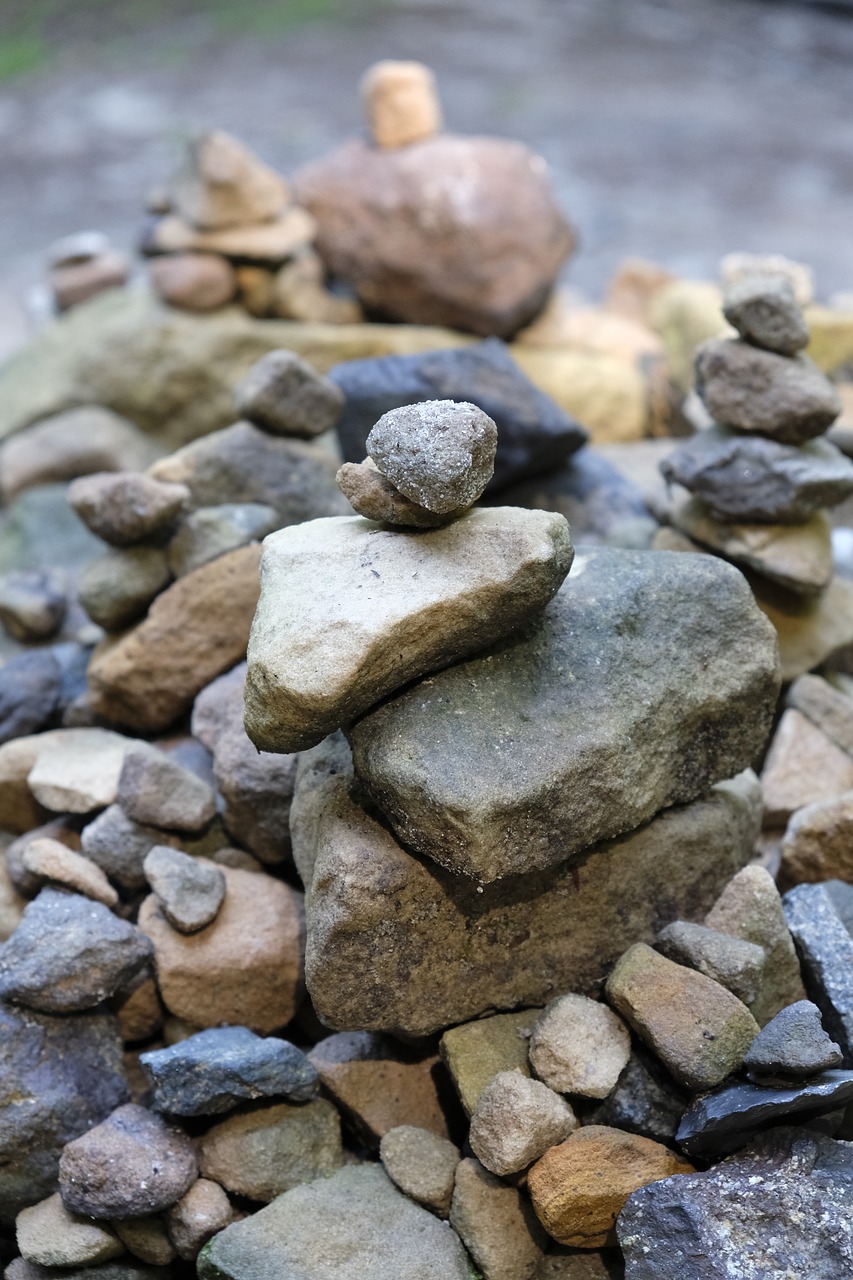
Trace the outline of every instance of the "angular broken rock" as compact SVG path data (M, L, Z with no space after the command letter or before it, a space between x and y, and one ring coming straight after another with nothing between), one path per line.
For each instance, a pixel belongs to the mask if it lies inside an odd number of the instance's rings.
M84 828L81 837L82 852L113 881L122 888L133 891L145 888L146 882L143 866L145 857L151 848L174 840L177 845L178 838L154 828L141 825L131 820L116 803L105 809Z
M534 1025L530 1039L530 1062L539 1079L557 1092L604 1099L614 1087L631 1054L630 1034L622 1020L605 1005L579 994L567 994L551 1002Z
M462 510L441 514L437 514L404 496L379 470L370 457L361 463L345 463L339 470L336 476L337 484L356 512L367 519L396 526L419 528L434 528L442 526L461 514Z
M340 1116L330 1101L320 1099L299 1105L278 1102L257 1104L250 1109L235 1112L211 1126L197 1143L201 1175L218 1183L230 1192L266 1203L297 1185L327 1177L342 1165Z
M809 804L795 811L790 818L782 843L782 860L779 879L784 888L804 882L816 883L837 878L853 883L853 791L848 790L832 798Z
M193 833L203 830L212 820L216 811L215 792L203 779L169 755L146 746L126 751L119 780L117 800L128 817L140 824Z
M762 777L766 826L783 826L794 812L812 804L834 799L853 788L853 757L837 745L819 728L794 708L786 708L780 718L764 762Z
M853 1064L853 938L839 913L830 888L825 884L801 884L785 893L783 900L785 918L794 940L802 968L806 988L811 999L820 1008L826 1030L841 1047L848 1065Z
M712 558L587 547L545 614L491 650L448 668L382 704L348 729L357 776L405 844L453 871L485 880L555 866L600 840L637 828L662 808L703 794L711 783L747 766L765 744L778 689L776 638L738 571ZM470 516L450 528L464 529Z
M442 1058L453 1080L465 1113L470 1116L476 1108L480 1095L490 1080L500 1072L516 1070L528 1078L531 1074L528 1056L528 1044L531 1031L541 1012L537 1008L520 1012L494 1015L450 1028L442 1036L439 1047Z
M140 472L99 472L76 479L69 487L68 498L70 504L85 523L98 537L115 546L133 544L168 529L188 502L189 494L186 486L158 481Z
M379 469L404 496L437 514L448 514L471 505L481 496L493 474L498 431L493 420L475 405L447 400L433 400L392 410L381 417L367 436L367 451Z
M502 1177L520 1172L542 1156L550 1148L565 1140L579 1125L571 1107L561 1096L539 1080L531 1079L515 1070L497 1074L482 1091L471 1119L469 1142L474 1153L487 1170Z
M362 77L360 91L372 140L380 148L393 148L410 144L438 133L441 126L441 112L433 74L429 67L420 62L383 60L372 65Z
M742 276L725 290L723 309L726 318L744 339L756 346L791 357L808 345L809 331L790 282L782 276L772 277L765 275Z
M317 372L295 352L283 349L270 352L253 365L235 390L235 403L238 414L259 427L276 435L303 437L309 439L332 429L340 415L344 402L343 394L337 385Z
M447 527L418 534L385 531L358 517L314 521L278 531L265 541L262 563L262 594L251 633L246 691L246 726L252 740L263 750L289 752L311 746L406 682L479 649L511 631L550 600L567 573L573 556L566 520L550 513L497 508L474 510Z
M841 1066L843 1054L823 1028L819 1008L809 1001L799 1001L783 1010L765 1026L753 1042L744 1059L744 1065L751 1077L759 1083L781 1083L777 1078L781 1077L789 1082L810 1078L825 1070Z
M674 962L694 969L724 986L748 1006L755 1000L759 990L767 957L763 948L755 944L692 922L676 921L662 930L655 942L656 950Z
M250 223L264 222L280 214L288 200L288 190L282 177L265 165L233 136L220 130L197 136L189 146L184 164L171 183L169 195L172 206L178 214L200 230L215 230Z
M118 896L101 868L89 858L82 856L59 841L47 836L30 841L23 854L22 863L25 871L42 881L48 881L97 901L112 909L117 905Z
M348 797L345 779L332 778L319 821L315 869L306 900L308 986L320 1017L331 1026L399 1031L409 1035L426 1035L495 1010L540 1004L569 985L589 995L599 989L608 968L637 937L652 939L660 926L660 902L674 915L701 915L734 871L750 859L760 820L758 789L753 775L716 787L708 798L667 810L638 831L592 850L583 862L500 882L484 889L414 858Z
M843 750L853 757L853 699L821 677L813 674L805 674L796 679L789 687L785 701L787 706L799 711Z
M446 1218L449 1214L456 1170L460 1160L460 1152L451 1142L425 1129L410 1125L400 1125L388 1131L380 1141L380 1157L385 1171L398 1188L413 1200L431 1209L441 1218Z
M156 895L163 914L171 925L181 933L192 934L205 927L216 918L225 896L226 884L223 871L208 859L191 857L181 851L165 846L156 846L146 855L143 868L147 879Z
M113 803L116 798L119 778L127 749L136 745L131 739L112 731L99 728L59 729L31 740L38 753L28 775L27 781L34 798L52 812L85 814ZM17 739L15 745L20 749L25 739Z
M476 1159L466 1158L457 1165L450 1215L451 1226L461 1239L482 1275L490 1280L511 1280L515 1277L530 1277L543 1258L547 1243L547 1238L526 1197L517 1189L490 1172Z

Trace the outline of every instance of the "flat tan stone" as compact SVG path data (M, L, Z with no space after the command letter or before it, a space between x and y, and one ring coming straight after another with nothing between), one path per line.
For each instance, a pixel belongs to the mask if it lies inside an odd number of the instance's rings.
M265 164L237 139L224 131L212 131L191 140L184 164L170 185L170 202L180 216L199 229L214 230L267 221L280 215L290 196L284 178Z
M807 805L792 814L782 842L782 858L779 878L782 888L786 889L803 882L815 883L830 879L839 879L847 883L853 883L853 790Z
M761 776L766 827L783 826L797 809L819 801L829 800L853 788L853 759L799 711L789 707L782 715L771 743Z
M145 247L158 252L170 253L179 252L217 253L224 256L273 263L281 262L312 242L316 231L316 222L306 210L292 206L276 218L267 221L206 231L197 229L175 214L165 215L152 230Z
M28 784L36 800L47 809L57 813L89 813L112 804L117 798L119 779L127 750L139 745L120 734L100 728L58 729L47 741L42 743L28 776Z
M89 859L75 852L57 840L46 837L31 841L24 852L22 860L25 870L38 877L64 886L113 908L118 903L118 894L110 884L102 869Z
M81 1266L105 1262L122 1254L125 1248L108 1224L94 1222L66 1209L58 1192L46 1199L21 1211L16 1220L17 1243L23 1257L30 1263L43 1267L58 1267Z

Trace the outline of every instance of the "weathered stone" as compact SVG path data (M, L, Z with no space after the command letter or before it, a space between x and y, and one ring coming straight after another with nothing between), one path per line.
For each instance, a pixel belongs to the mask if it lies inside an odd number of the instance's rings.
M337 471L336 482L356 513L370 520L397 526L416 528L434 528L442 526L461 514L461 510L442 515L433 512L404 496L378 469L372 459L368 457L363 463L346 463Z
M787 706L796 710L806 717L844 751L853 757L853 700L820 676L806 673L794 681L788 690L785 701Z
M59 1194L55 1193L46 1199L20 1212L15 1222L18 1249L27 1261L45 1267L73 1267L99 1263L121 1255L125 1247L109 1226L96 1223L69 1212L63 1204Z
M133 891L145 888L147 883L143 867L145 857L152 847L179 839L152 827L145 827L131 820L117 804L111 804L84 828L81 837L82 850L87 857L104 871L110 879L122 888Z
M566 1141L547 1152L529 1171L528 1184L535 1212L549 1234L562 1244L592 1248L616 1243L615 1226L617 1218L629 1196L640 1187L677 1174L694 1172L693 1166L660 1144L639 1136L597 1125L588 1125L572 1134Z
M557 515L501 508L474 510L445 528L414 534L385 531L358 517L318 521L280 531L266 539L262 561L262 592L251 635L246 692L246 729L261 749L290 752L313 745L406 682L499 639L548 602L566 575L573 555L565 521Z
M763 747L778 687L775 640L739 572L715 559L587 547L546 612L501 646L439 673L381 705L349 729L356 774L406 845L454 870L485 880L557 865L600 840L634 829L667 805L690 800L723 775L746 766Z
M593 1250L584 1249L580 1250L554 1244L550 1246L549 1253L543 1258L534 1274L533 1280L624 1280L625 1273L621 1252L617 1249Z
M184 519L166 551L167 564L175 577L180 577L223 554L254 541L261 541L266 535L280 526L280 518L274 507L259 503L223 503L212 507L201 507Z
M227 1023L246 1026L264 1035L288 1024L295 1012L302 983L301 938L303 929L298 895L282 882L223 865L226 887L225 900L214 922L197 933L185 935L173 930L162 914L154 894L145 899L139 912L139 927L151 937L155 950L159 987L166 1008L199 1028Z
M508 1185L483 1167L476 1159L463 1159L457 1167L450 1216L451 1224L462 1240L485 1280L524 1280L532 1275L544 1254L546 1238L529 1204L516 1188Z
M94 403L43 418L5 443L0 451L0 492L6 504L25 489L50 482L67 481L96 472L138 470L149 464L154 453L143 435L130 421L109 409Z
M154 289L161 299L169 305L195 312L204 312L214 310L229 303L237 293L237 278L233 266L223 257L215 253L179 252L155 257L148 264L148 275Z
M144 966L152 954L151 944L140 931L92 899L46 887L25 910L20 924L8 941L0 947L0 997L45 1013L70 1013L90 1009L112 994Z
M193 934L204 928L217 918L227 890L222 870L207 859L191 857L181 851L164 846L155 846L146 855L143 868L147 879L157 898L159 907L168 922L182 934Z
M128 548L119 548L108 550L85 567L80 580L80 600L92 620L107 631L116 632L129 626L143 616L156 596L169 585L172 576L163 548L139 546Z
M694 1091L712 1088L739 1066L760 1028L743 1003L718 983L702 974L666 959L644 944L638 943L622 956L607 981L607 996L641 1038L661 1059L679 1083Z
M382 1138L380 1144L380 1157L385 1171L397 1187L410 1198L430 1209L442 1218L448 1218L449 1214L456 1170L460 1160L460 1153L452 1143L425 1129L410 1125L400 1125L388 1131Z
M129 1218L114 1220L111 1224L122 1243L133 1256L146 1263L163 1267L174 1261L176 1252L167 1232L163 1216L158 1213L139 1218Z
M166 1222L170 1236L180 1257L189 1261L194 1261L203 1245L213 1236L230 1224L235 1215L225 1191L216 1183L200 1177L179 1201L166 1212Z
M540 1014L537 1008L514 1013L500 1014L466 1023L445 1031L440 1042L441 1056L452 1078L464 1110L469 1117L476 1108L483 1089L500 1072L520 1071L523 1076L531 1075L528 1054L528 1044L530 1033Z
M62 692L62 668L52 647L23 653L11 659L0 668L0 745L15 738L35 733L47 727L60 707Z
M809 331L790 282L782 276L773 277L765 274L751 276L745 275L730 284L725 292L723 309L725 317L737 330L741 337L756 346L791 357L808 345Z
M554 1091L594 1098L604 1098L611 1092L629 1059L631 1051L630 1036L626 1026L607 1006L581 995L570 994L559 997L550 1003L534 1025L529 1045L530 1061L537 1076Z
M216 809L215 792L204 780L166 753L153 750L144 748L126 750L119 780L117 800L128 817L140 824L193 833L203 830L213 819Z
M745 278L768 277L772 280L780 277L788 282L800 307L812 302L814 295L814 273L812 268L780 254L756 254L745 252L733 252L722 256L719 265L720 277L725 287L729 289Z
M149 1041L162 1031L165 1017L154 976L153 965L143 969L115 993L110 1002L110 1007L117 1017L122 1040L126 1043L136 1043L140 1041Z
M364 320L363 308L355 297L326 288L326 270L321 258L310 246L304 244L293 256L278 267L272 276L269 298L270 313L281 318L325 323L331 325L354 325Z
M753 1004L759 992L767 956L763 947L702 925L677 920L662 930L655 942L656 949L669 959L677 963L694 969L722 985L749 1007Z
M94 710L106 718L152 733L166 728L190 706L195 695L214 678L243 658L259 593L258 570L260 547L251 544L222 556L183 577L156 598L145 619L129 632L96 647L89 668L90 696Z
M119 778L127 749L136 745L132 740L112 731L98 728L59 729L30 740L15 740L19 749L25 741L31 741L36 755L27 776L27 782L34 797L47 808L57 812L86 814L116 801Z
M5 942L19 925L26 905L26 900L17 890L9 873L5 859L0 856L0 942Z
M382 416L367 435L367 451L379 469L406 497L439 514L449 514L470 505L480 497L493 474L497 435L495 422L473 404L448 400L433 400L392 410Z
M4 1280L56 1280L60 1274L64 1280L172 1280L172 1275L169 1269L149 1266L130 1257L126 1256L119 1260L99 1264L96 1268L83 1268L60 1272L29 1263L20 1257L13 1259L4 1273Z
M371 1164L343 1168L331 1176L288 1191L263 1209L215 1236L200 1254L198 1268L199 1280L261 1280L266 1275L300 1274L307 1280L329 1280L333 1270L364 1280L387 1280L390 1273L398 1280L470 1280L470 1270L463 1247L450 1228L400 1193L380 1167Z
M590 851L580 866L570 865L481 888L412 857L377 823L348 799L344 778L332 778L319 825L316 866L307 897L307 981L317 1012L328 1025L380 1029L422 1036L495 1010L540 1004L568 986L590 995L599 989L607 969L636 938L652 939L669 916L701 916L731 874L750 859L759 824L757 787L750 775L716 788L709 798L665 811L644 828Z
M836 797L807 805L792 814L782 842L782 861L779 875L780 883L787 888L803 882L815 883L835 879L853 882L853 791L847 791Z
M839 649L853 642L853 584L835 576L824 592L815 599L794 595L757 578L751 580L758 605L773 624L777 632L783 681L787 682L818 666Z
M782 900L787 924L793 937L802 968L804 982L809 996L820 1009L826 1029L841 1047L848 1065L853 1064L853 938L837 910L831 892L822 884L801 884L788 891Z
M373 64L362 77L360 91L372 141L381 148L394 148L407 145L438 134L441 126L441 113L433 74L429 67L420 62L384 60Z
M500 1073L492 1078L482 1091L471 1119L469 1142L474 1153L487 1170L502 1177L523 1171L550 1148L565 1140L579 1124L569 1104L548 1086L515 1070Z
M295 1186L327 1177L342 1165L342 1154L339 1116L333 1105L324 1099L296 1106L283 1103L257 1105L250 1110L237 1112L208 1129L197 1144L201 1174L223 1186L227 1191L267 1203Z
M169 192L170 205L183 217L200 229L212 229L265 221L278 215L288 201L287 187L280 175L265 165L235 137L221 130L197 135L189 145L183 165L171 181Z
M291 206L278 215L263 222L206 230L200 230L178 215L170 213L156 219L145 228L140 246L143 253L149 255L180 253L210 254L272 266L283 262L312 242L316 225L314 219L302 208Z
M167 1125L157 1116L134 1103L120 1107L94 1128L66 1145L59 1162L60 1193L67 1209L96 1219L134 1217L159 1212L173 1204L188 1190L198 1175L196 1156L191 1140L181 1130Z
M41 886L37 878L27 871L24 865L24 857L31 843L44 838L58 841L76 852L80 850L81 843L76 820L71 816L64 818L56 818L24 833L7 845L4 851L5 866L11 882L18 892L28 899L35 897Z
M118 897L101 868L89 859L80 855L57 840L46 837L30 841L23 854L22 863L25 871L42 882L47 881L76 892L112 908L117 905Z
M158 1110L178 1115L211 1115L227 1111L242 1101L282 1096L293 1102L307 1102L316 1092L317 1072L303 1052L288 1042L274 1037L257 1037L247 1027L212 1027L166 1048L140 1054L140 1065L151 1085L153 1106Z
M125 254L112 250L108 250L83 261L50 267L47 280L58 311L63 312L76 306L104 290L119 288L126 283L131 272L131 263Z
M672 1144L681 1118L689 1099L678 1087L656 1058L641 1048L636 1047L614 1090L603 1103L586 1116L587 1123L607 1126L635 1133L665 1144Z
M158 481L143 473L125 471L121 472L99 472L80 477L69 486L68 501L90 530L105 541L116 546L129 545L158 534L170 527L187 504L190 495L185 486Z
M0 623L9 636L24 644L49 639L56 635L64 621L68 605L63 574L48 570L20 570L0 576Z
M701 345L696 354L697 389L713 419L738 430L756 432L788 444L798 444L823 433L841 412L841 402L832 382L803 354L791 358L764 351L740 340L711 340Z
M758 1082L782 1083L776 1077L789 1081L807 1079L825 1070L840 1066L844 1059L839 1046L833 1042L822 1027L820 1010L809 1001L799 1001L783 1010L765 1026L753 1042L744 1059L744 1065L752 1078L757 1078Z
M237 414L275 435L303 437L307 439L320 435L334 427L344 405L344 395L338 386L329 379L320 375L294 351L279 350L268 353L253 366L234 392Z
M779 826L787 822L793 813L805 806L824 801L830 801L853 788L853 758L840 748L824 733L794 708L785 710L775 732L762 772L762 784L767 824Z

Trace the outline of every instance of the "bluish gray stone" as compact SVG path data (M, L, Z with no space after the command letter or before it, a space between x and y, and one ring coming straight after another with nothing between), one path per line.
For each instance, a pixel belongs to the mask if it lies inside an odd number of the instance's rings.
M584 1122L626 1130L665 1144L672 1144L682 1115L689 1098L663 1070L656 1059L641 1048L635 1048L628 1063L620 1075L616 1086L607 1098L585 1117Z
M822 884L804 884L796 886L782 897L785 917L796 947L807 993L821 1011L826 1029L842 1048L847 1066L853 1066L853 939L839 916L830 891Z
M788 1006L767 1023L749 1048L743 1064L751 1076L757 1077L760 1083L766 1078L781 1077L790 1081L807 1079L824 1071L840 1066L843 1060L842 1052L823 1028L819 1009L812 1002L804 1000Z
M0 668L0 744L17 737L34 733L47 727L59 706L62 687L62 669L53 648L46 648L24 653L12 659Z

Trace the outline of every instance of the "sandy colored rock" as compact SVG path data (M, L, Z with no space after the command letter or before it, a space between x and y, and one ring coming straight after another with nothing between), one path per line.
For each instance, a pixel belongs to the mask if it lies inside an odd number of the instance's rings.
M122 636L98 646L90 662L89 680L92 705L99 714L142 731L156 732L169 726L190 704L200 689L243 658L259 593L258 572L260 546L251 545L226 554L178 580L157 598L144 621Z
M147 229L142 248L145 254L198 253L220 255L227 258L272 265L283 262L313 241L316 230L316 220L302 208L291 206L274 218L261 222L204 231L198 229L176 214L166 214Z
M579 994L568 994L557 998L548 1005L533 1027L529 1050L531 1064L538 1078L556 1092L600 1099L606 1097L614 1087L631 1054L630 1034L622 1020L605 1005Z
M16 1235L18 1247L22 1255L28 1262L44 1267L78 1267L104 1262L121 1255L125 1247L108 1225L95 1223L66 1209L59 1194L55 1193L46 1199L20 1212L16 1220Z
M151 450L140 431L131 422L108 409L94 404L79 408L72 408L39 421L3 444L0 454L0 491L4 502L10 502L17 494L34 485L69 480L95 472L141 469L151 461Z
M713 1088L739 1066L759 1027L745 1005L728 990L704 975L668 960L643 943L637 943L621 957L606 984L607 997L641 1038L661 1059L679 1083L696 1092Z
M608 310L644 324L648 323L650 302L661 289L677 279L672 273L658 264L638 257L626 257L618 264L608 284L603 305Z
M236 388L235 403L238 414L258 426L275 434L298 436L309 440L335 427L345 399L339 388L327 378L323 377L295 352L288 350L277 350L269 353L256 363Z
M152 968L147 967L116 991L110 1002L110 1006L117 1018L122 1039L126 1044L152 1039L162 1030L165 1016Z
M528 1202L517 1189L503 1182L483 1167L478 1160L467 1158L457 1168L450 1215L451 1224L462 1240L485 1280L522 1280L533 1275L545 1252L546 1238Z
M112 731L98 728L58 729L47 735L39 735L33 743L37 754L27 777L28 784L35 799L46 808L55 812L85 814L111 804L116 800L120 774L128 748L135 745L132 740Z
M788 689L785 701L787 706L798 711L807 718L843 750L853 757L853 699L818 675L806 674L796 679Z
M221 869L207 859L191 857L181 851L164 846L154 846L146 856L143 868L147 879L157 898L159 907L169 924L182 934L192 934L209 925L219 913L226 891L225 877Z
M675 1175L695 1172L692 1165L659 1143L604 1126L591 1125L579 1130L559 1146L546 1153L529 1172L528 1185L536 1214L551 1236L563 1244L586 1248L593 1248L616 1243L615 1228L616 1219L629 1196L640 1187Z
M109 632L118 632L134 623L143 616L156 596L169 585L172 575L163 549L159 547L136 546L110 549L89 563L83 570L80 580L80 601L92 620Z
M158 1213L139 1218L129 1218L114 1220L111 1225L128 1251L142 1262L159 1267L167 1266L176 1258L176 1251L167 1232L163 1216Z
M216 229L248 223L263 222L279 214L287 202L288 190L281 176L268 167L235 137L220 130L198 135L189 145L183 165L170 184L169 196L173 209L199 229Z
M131 749L126 752L119 779L117 800L128 817L139 824L197 834L208 826L216 813L216 798L212 787L194 772L166 753L149 749Z
M840 648L853 643L853 584L835 576L824 592L815 599L795 596L753 578L756 602L775 627L778 636L782 678L786 682L814 669Z
M461 512L440 515L430 511L404 496L378 469L372 459L368 458L362 463L345 463L336 474L336 482L356 513L370 520L402 527L423 528L436 528L446 523Z
M853 790L841 794L800 808L791 815L782 843L782 861L779 876L781 886L786 889L802 882L820 882L830 879L838 879L853 884Z
M526 1076L530 1075L528 1047L530 1033L541 1011L537 1009L529 1009L520 1012L499 1014L465 1023L445 1031L440 1042L441 1056L451 1076L466 1114L470 1116L476 1108L480 1095L487 1084L500 1072L517 1070Z
M515 1070L500 1073L492 1078L482 1091L471 1119L469 1142L474 1153L487 1170L502 1177L523 1171L550 1148L562 1142L578 1125L577 1118L568 1103L548 1086Z
M756 254L745 252L731 252L721 258L719 266L721 280L726 288L731 288L744 279L758 277L781 278L789 283L798 305L806 307L814 298L814 274L812 268L780 254Z
M312 746L407 681L480 648L512 630L553 596L568 570L573 554L564 518L547 513L497 508L474 510L445 528L414 534L387 531L357 517L313 521L272 534L263 545L261 598L252 628L245 696L247 732L260 749L289 752Z
M783 276L774 277L760 274L751 276L745 275L728 285L724 295L724 315L743 338L754 345L783 355L792 356L808 345L809 331L790 281Z
M380 1144L380 1157L385 1171L398 1188L412 1199L430 1209L443 1219L449 1215L456 1170L460 1160L460 1153L452 1143L427 1130L411 1125L401 1125L388 1131L382 1138Z
M676 921L661 931L655 942L656 949L669 959L704 974L729 990L749 1007L754 1003L762 982L767 957L763 947L696 923Z
M237 278L233 267L225 258L212 253L185 252L163 255L151 259L148 264L149 277L156 292L169 305L195 312L210 311L225 305L233 299L237 289Z
M497 429L493 420L474 404L446 400L432 400L391 410L376 422L367 436L367 451L379 469L406 497L439 514L448 514L470 505L481 496L493 474L497 441Z
M125 470L121 472L100 472L80 477L69 486L68 497L69 503L85 523L98 537L115 546L129 545L158 533L170 526L188 502L189 492L185 486L158 481L142 473Z
M205 1178L199 1178L178 1202L166 1211L166 1222L169 1234L180 1257L188 1261L194 1261L203 1245L214 1235L225 1228L234 1219L234 1212L225 1191L217 1183Z
M118 903L118 895L99 866L89 859L76 853L60 842L48 837L33 840L27 847L22 859L25 870L38 878L63 886L112 908Z
M784 711L771 743L761 776L766 825L783 826L796 810L813 803L832 799L853 788L853 759L797 710L790 708Z
M396 148L433 136L441 129L441 112L433 74L429 67L420 62L387 60L374 63L361 78L360 91L372 141L381 148Z
M258 1104L249 1111L235 1113L210 1127L197 1144L201 1175L218 1183L228 1191L267 1203L284 1192L300 1184L330 1176L342 1163L340 1119L334 1106L325 1099L299 1105L283 1103Z

